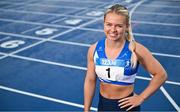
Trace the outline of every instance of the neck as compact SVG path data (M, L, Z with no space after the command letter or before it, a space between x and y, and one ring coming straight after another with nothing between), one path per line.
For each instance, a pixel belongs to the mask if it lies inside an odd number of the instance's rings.
M126 40L127 39L122 38L121 39L114 41L107 39L106 40L106 46L109 48L121 48L124 44Z

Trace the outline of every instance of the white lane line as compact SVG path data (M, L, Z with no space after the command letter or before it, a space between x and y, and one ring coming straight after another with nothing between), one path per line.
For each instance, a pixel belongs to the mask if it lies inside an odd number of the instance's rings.
M6 3L15 5L19 5L34 6L44 6L48 7L57 8L58 7L59 9L59 5L57 4L45 4L45 5L41 3L14 3L6 1L2 1L2 3ZM158 8L156 7L161 8L174 8L179 9L180 7L178 6L169 5L155 4L143 4L140 6L149 7L154 7ZM62 8L68 8L73 9L71 8L76 9L85 9L85 7L74 6L70 6L62 5L64 6L61 5ZM129 3L129 4L133 1L131 0L126 0L123 2ZM91 9L93 8L86 7L86 9L89 8L87 9ZM95 3L97 2L92 2ZM78 2L77 0L76 2ZM72 1L71 3L73 3ZM98 3L97 5L99 5Z
M84 108L84 105L80 104L67 101L54 98L42 95L37 94L30 92L28 92L12 88L11 88L4 86L0 85L0 89L16 93L24 95L33 97L45 100L54 102L58 103L72 106L80 108ZM91 107L91 110L96 111L97 111L97 108L93 107Z
M85 67L78 66L62 63L49 61L40 59L33 58L24 56L17 55L4 53L0 52L1 56L2 55L8 56L7 55L11 57L25 60L29 61L38 62L46 64L60 66L70 68L81 70L87 70L87 68ZM164 82L168 84L176 85L180 86L180 82L170 81L168 81ZM151 78L147 77L140 76L136 76L137 79L147 80L151 80Z
M175 107L177 109L178 109L179 112L179 107ZM173 102L173 103L177 104L174 102ZM140 3L140 2L139 1L139 3ZM133 11L132 10L132 12L133 12ZM165 89L164 88L164 90L165 90ZM165 96L166 96L166 95L165 94ZM170 97L170 96L169 95L169 97ZM172 99L171 98L171 100L172 100ZM170 100L170 102L171 102L171 101ZM174 106L174 105L173 104L173 106ZM176 106L176 105L175 104L175 106Z
M22 23L28 24L39 25L44 25L49 26L60 27L71 28L73 27L68 26L53 24L41 23L37 22L33 22L21 20L7 19L0 18L1 21L11 22ZM179 27L180 25L180 24L171 23L157 22L143 21L132 20L132 23L143 24L155 25L159 25L162 26L160 25L166 26L170 26Z
M166 5L162 5L165 1L163 1L161 5L161 2L160 4L146 4L140 5L146 7L159 8L168 8L169 11L169 8L175 8L175 10L179 10L180 8L179 6L175 6L167 4Z
M39 44L40 43L41 43L41 41L46 41L58 43L63 44L75 45L79 46L88 47L90 46L90 44L80 43L67 41L55 40L40 38L31 36L27 36L18 34L7 33L1 32L0 33L1 34L7 35L20 37L24 38L28 38L33 39L40 40L40 42L35 43L33 45L31 44L33 46L27 46L27 48L26 47L19 50L17 51L20 52L22 50L29 48ZM153 55L167 57L176 58L180 58L180 55L168 54L162 53L152 52Z
M180 112L180 108L177 104L173 99L164 88L165 87L161 86L160 89L163 93L165 96L170 102L177 111L178 112Z
M155 38L160 38L169 39L180 40L180 37L174 36L159 35L154 34L150 34L136 33L134 32L133 34L136 36L148 37ZM86 28L85 28L77 28L80 30L92 31L97 32L103 32L101 33L105 32L101 29ZM0 32L1 34L8 35L21 35L19 34L9 33L5 32ZM25 34L24 36L26 36Z
M46 26L52 27L67 28L75 28L75 27L60 25L50 24L38 23L23 21L14 20L0 19L1 20L10 22L14 22L27 24L38 25L43 26L41 25ZM156 35L148 34L136 33L132 33L136 36L147 36L155 38L162 38L173 39L180 40L180 37L171 36L161 35ZM77 29L90 31L103 32L103 30L101 29L85 28L79 27Z
M94 1L96 0L91 1L87 0L89 1L84 0L86 1L79 0L81 1L75 0L75 2L84 3L102 3L100 4L105 3L111 3L107 1ZM64 2L62 1L74 3L74 1L72 0L58 0L59 1L61 1ZM15 4L19 4L14 2L3 1L3 3ZM51 0L53 4L54 1L56 2L58 1L57 0ZM27 3L26 2L23 4L27 4L28 2L32 3L30 2L32 1L27 1ZM36 3L35 2L35 4L36 4Z
M71 26L60 25L56 24L52 24L44 23L34 22L21 20L7 19L0 18L0 21L12 22L21 23L27 24L38 25L43 25L55 27L59 27L72 28ZM144 21L142 21L132 20L132 23L141 24L155 25L159 25L159 26L163 25L164 26L168 26L179 27L180 25L180 24L171 23L159 22Z
M161 86L160 89L165 96L176 110L179 112L180 110L179 106L177 104L173 99L164 88L165 87ZM154 76L150 74L151 78L152 77Z
M138 24L144 24L153 25L157 25L161 26L161 25L165 26L169 26L178 27L180 26L180 24L168 23L160 22L156 22L142 21L138 21L134 20L131 22Z
M43 27L42 26L39 26L32 28L24 31L20 33L23 34L24 34L31 31L36 30L39 28Z
M5 37L1 39L0 38L0 42L3 41L7 40L11 38L12 37L8 36L6 37Z
M53 36L49 38L43 40L30 45L15 51L9 54L14 54L28 49L43 43L49 41L47 40L51 40L51 39L59 36L69 32L73 31L73 29L69 29L71 30L68 30Z
M168 84L180 86L180 82L170 81L167 80L165 83ZM152 78L140 76L136 76L137 79L146 80L150 81Z
M78 7L72 6L63 5L59 6L58 4L53 5L55 4L51 5L53 4L49 4L35 3L28 3L24 5L27 7L32 6L37 7L41 7L54 8L63 8L76 9L90 9L87 7L82 7L76 6ZM17 3L13 3L13 5L23 5L25 4ZM3 2L5 3L12 4L11 2ZM18 9L17 8L17 10L18 10Z
M65 44L73 45L86 47L90 47L91 44L80 43L76 42L65 41L59 40L48 40L48 42L52 42L56 43ZM44 41L48 39L44 38L37 37L29 36L18 34L8 33L0 32L0 34L8 35L9 36L13 36L17 37L26 38L30 39L43 41L44 39Z
M152 52L152 54L158 56L171 57L176 58L180 58L180 55L167 54L163 53L158 53Z
M25 57L13 55L10 56L13 57L14 57L27 60L39 62L43 63L56 65L70 68L78 69L83 70L87 70L87 68L83 67L74 66L60 63L52 62L47 61L43 60L36 59ZM162 87L160 88L164 94L175 108L178 110L179 108L177 104L175 102L165 90L166 89L163 89ZM137 76L138 79L149 80L151 80L151 78L141 77L143 76ZM61 101L59 102L58 100L57 102L69 105L71 104L64 103ZM170 82L172 83L169 84L174 84L175 84L176 83ZM52 100L52 99L49 101L55 101L57 100ZM180 85L180 83L175 82L177 83L176 84L177 84ZM164 82L167 83L171 81L169 81ZM1 89L5 87L2 87L0 86ZM73 103L72 106L75 106ZM47 100L49 99L43 98ZM96 109L94 108L92 107L92 109ZM39 98L41 98L40 96Z
M149 12L141 11L137 11L135 12L134 13L134 14L138 14L151 15L155 15L162 16L160 15L165 16L171 16L171 17L175 16L176 17L180 16L180 14L167 13L155 12Z
M42 26L40 25L53 27L68 28L74 28L74 27L62 25L52 24L43 23L33 22L20 20L6 19L1 19L0 17L0 21L3 21L17 23L28 24L32 25L36 25ZM39 26L37 26L37 27L38 27Z
M8 9L4 9L0 8L0 11L3 11L17 13L15 12L19 13L23 13L32 14L47 15L45 16L49 15L47 16L55 16L60 17L61 16L72 17L83 18L94 19L95 17L84 16L72 15L61 14L57 13L58 14L53 13L41 12L28 11L18 10Z
M132 33L136 36L140 36L145 37L157 38L168 39L176 40L180 40L180 37L170 36L162 35L158 35L148 34L136 33Z
M26 24L38 25L43 26L41 25L46 26L52 27L67 28L74 28L76 27L69 26L59 25L53 24L39 23L35 22L31 22L16 20L2 19L0 19L0 20L10 22L14 22ZM138 33L132 33L136 36L137 35L143 36L147 36L159 38L163 38L174 39L180 40L180 37L171 36L161 35L144 34ZM77 29L80 29L90 31L103 32L103 30L101 29L85 28L80 27ZM164 23L156 23L152 22L152 23L153 24L160 25L167 25L180 26L180 24L170 24L166 23L168 24ZM151 23L149 22L143 22L140 21L136 23L150 24L149 23L151 24Z
M10 55L23 51L38 45L45 42L49 41L57 37L70 32L75 30L84 26L95 22L99 20L100 19L102 18L100 17L95 19L85 23L77 27L75 27L71 29L67 30L56 35L54 35L48 38L35 43L20 49L13 52L7 55L2 58L1 56L0 60L1 59L8 57Z
M125 0L126 3L128 3L132 2L132 0Z
M54 65L59 66L70 68L82 70L87 70L87 68L85 67L78 66L62 63L49 61L40 59L33 58L24 56L17 55L4 53L0 52L1 55L5 55L7 57L8 56L20 59L31 61L38 62L46 64ZM170 81L166 81L167 84L177 85L180 86L180 83L178 82ZM137 76L137 79L147 80L151 80L151 78L141 76Z
M60 66L70 68L82 70L87 70L87 68L86 67L82 67L68 64L61 63L55 62L44 60L32 58L23 56L16 55L12 54L11 56L11 54L9 55L8 56L17 58L31 61L43 63L47 64Z

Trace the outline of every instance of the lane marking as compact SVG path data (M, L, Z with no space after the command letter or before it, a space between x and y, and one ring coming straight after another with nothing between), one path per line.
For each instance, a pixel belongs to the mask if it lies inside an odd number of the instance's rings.
M165 1L163 1L161 5L161 2L158 4L146 4L140 5L146 7L158 8L174 8L175 10L179 10L180 8L179 6L175 6L166 4L167 5L162 5ZM169 10L170 9L168 9L168 10Z
M178 27L180 26L180 24L168 23L159 22L155 22L141 21L134 20L131 22L138 24L142 24L155 25L160 25L161 27L161 25L165 26L169 26Z
M180 86L180 82L170 81L167 80L165 83L168 84ZM146 80L150 81L152 78L140 76L136 76L137 79Z
M60 33L52 36L48 38L47 38L35 43L25 47L15 51L7 55L0 58L1 59L8 57L10 55L23 51L38 45L53 39L57 37L70 32L82 27L95 22L102 18L103 17L99 17L95 19L90 21L78 26L73 28Z
M103 32L103 31L102 29L88 28L79 27L77 28L77 27L69 26L62 25L48 24L44 23L30 22L24 21L14 20L4 19L0 19L0 20L8 22L14 22L26 24L37 25L43 26L42 25L47 27L47 26L51 27L66 28L76 28L82 30L93 31L99 32ZM146 34L138 33L134 33L136 32L132 33L135 35L150 36L158 38L158 37L161 38L175 39L180 40L180 38L178 37L173 36L159 35ZM168 23L167 24L161 23L151 23L154 24L158 25L162 24L163 25L167 25ZM143 23L148 24L152 24L148 22L143 22L139 21L138 23L137 21L137 25L139 22L145 24ZM177 27L180 26L180 24L168 24L170 25L177 26Z
M163 85L160 87L160 89L165 96L175 109L179 112L180 110L179 106L177 104L173 99L164 88ZM153 75L150 74L150 75L153 79Z
M169 57L176 58L180 58L180 55L167 54L163 53L158 53L152 52L153 55L160 56Z
M135 36L140 36L145 37L143 36L148 37L156 38L169 39L176 40L180 40L180 37L171 36L159 35L148 34L134 33Z
M0 18L0 21L13 22L17 23L21 23L35 25L41 25L55 27L59 27L70 28L74 28L72 26L68 26L55 24L54 23L52 24L45 23L35 22L21 20L7 19ZM180 24L171 23L159 22L144 21L132 20L131 19L132 23L143 24L153 25L157 25L162 26L160 25L164 26L168 26L179 27L180 25Z
M24 34L34 30L38 30L36 29L43 27L41 26L36 26L38 27L31 28L20 33L23 34Z
M1 39L0 38L0 42L3 41L7 40L11 38L12 37L8 36L6 37L5 37Z
M76 2L83 3L102 3L100 4L105 3L111 3L107 1L94 1L96 0L90 1L85 1L87 0L83 1L80 1L76 0ZM3 3L16 4L21 4L19 3L13 2L3 1L1 2ZM72 0L58 0L59 1L71 2L74 3ZM30 4L28 2L32 3L29 1L27 1L23 4L28 4L26 3ZM53 3L55 1L56 3L57 0L51 0Z
M25 38L33 39L40 40L40 42L41 44L41 41L53 42L63 44L76 45L79 46L88 47L92 44L79 43L77 42L63 41L59 40L55 40L40 38L31 36L27 36L18 34L8 33L0 32L0 34L13 36ZM168 54L162 53L152 52L153 55L166 57L179 58L180 58L180 55ZM36 45L37 44L38 46L39 43L38 42L36 43L34 43L33 46L28 46L31 47L32 47ZM137 34L135 35L142 36L144 36L140 34ZM152 36L154 35L143 35L145 36ZM26 48L22 48L23 51L23 49L28 49ZM21 50L21 49L19 50L17 51L20 52ZM65 31L64 33L66 33Z
M46 15L50 16L54 16L58 17L62 16L71 17L84 18L90 19L94 19L96 17L85 16L71 15L62 14L56 13L58 14L53 13L41 12L25 11L21 10L5 9L1 9L0 7L0 11L3 11L17 13L15 12L22 13L35 14L44 15L48 16Z
M140 4L141 4L141 2L137 3ZM134 10L136 7L135 5L135 7ZM138 5L137 4L137 6L138 6ZM133 12L133 11L132 10L132 12ZM174 105L173 104L173 106L174 106Z
M11 88L4 86L0 85L0 89L16 93L24 95L33 97L45 100L54 102L58 103L72 106L80 108L84 108L84 105L80 104L67 101L54 98L42 95L37 94L30 92L28 92L12 88ZM93 107L91 107L91 110L96 111L97 111L97 108Z
M24 57L22 58L22 56L18 56L12 55L10 56L18 58L27 60L40 62L48 64L59 65L57 66L62 66L70 68L78 69L83 70L87 70L87 68L83 67L74 66L65 64L61 64L59 63L46 61L37 59L30 58ZM167 92L166 90L161 87L160 89L161 89L163 93L170 102L174 107L176 110L179 110L179 108L177 104L175 102L170 96ZM149 80L152 78L141 77L143 76L137 76L137 78L145 80ZM171 81L169 81L164 82L167 83ZM171 84L173 84L172 81ZM180 83L177 84L180 85Z
M133 13L136 14L140 14L149 15L153 15L166 16L173 16L177 17L180 16L180 14L176 14L168 13L154 12L145 12L141 11L137 11Z
M177 111L178 112L180 112L180 108L177 104L173 99L164 88L165 87L161 86L160 89L163 93L165 96L170 102Z
M84 67L73 65L62 63L49 61L40 59L33 58L24 56L17 55L4 53L0 52L1 56L2 55L8 56L7 55L10 57L21 59L29 61L38 62L46 64L60 66L70 68L81 70L82 70L86 71L87 69L88 68ZM167 81L164 83L175 85L180 86L180 82L171 81ZM136 76L137 79L147 80L151 80L151 78L147 77L140 76Z

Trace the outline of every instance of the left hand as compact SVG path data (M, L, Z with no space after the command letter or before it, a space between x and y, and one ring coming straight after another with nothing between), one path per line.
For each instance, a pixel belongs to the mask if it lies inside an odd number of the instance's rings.
M140 95L135 95L133 96L124 98L118 101L120 104L117 106L120 106L120 108L130 107L126 110L128 111L133 108L140 105L140 103L141 105L144 100Z

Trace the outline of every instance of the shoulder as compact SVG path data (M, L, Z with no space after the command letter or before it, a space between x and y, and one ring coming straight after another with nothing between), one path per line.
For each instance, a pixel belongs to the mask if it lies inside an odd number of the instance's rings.
M89 58L93 58L94 52L96 48L97 44L97 42L93 44L89 47L88 52L88 56Z
M148 48L141 44L137 42L135 42L136 45L135 52L138 57L138 59L143 59L147 57L152 56L152 55Z
M136 46L136 51L138 52L147 51L148 49L143 45L141 43L135 42Z
M98 50L103 48L104 47L105 39L106 38L104 38L100 40L90 46L88 51L88 55L89 55L93 56L96 49Z
M88 52L94 52L97 45L97 41L96 43L92 44L89 48Z

